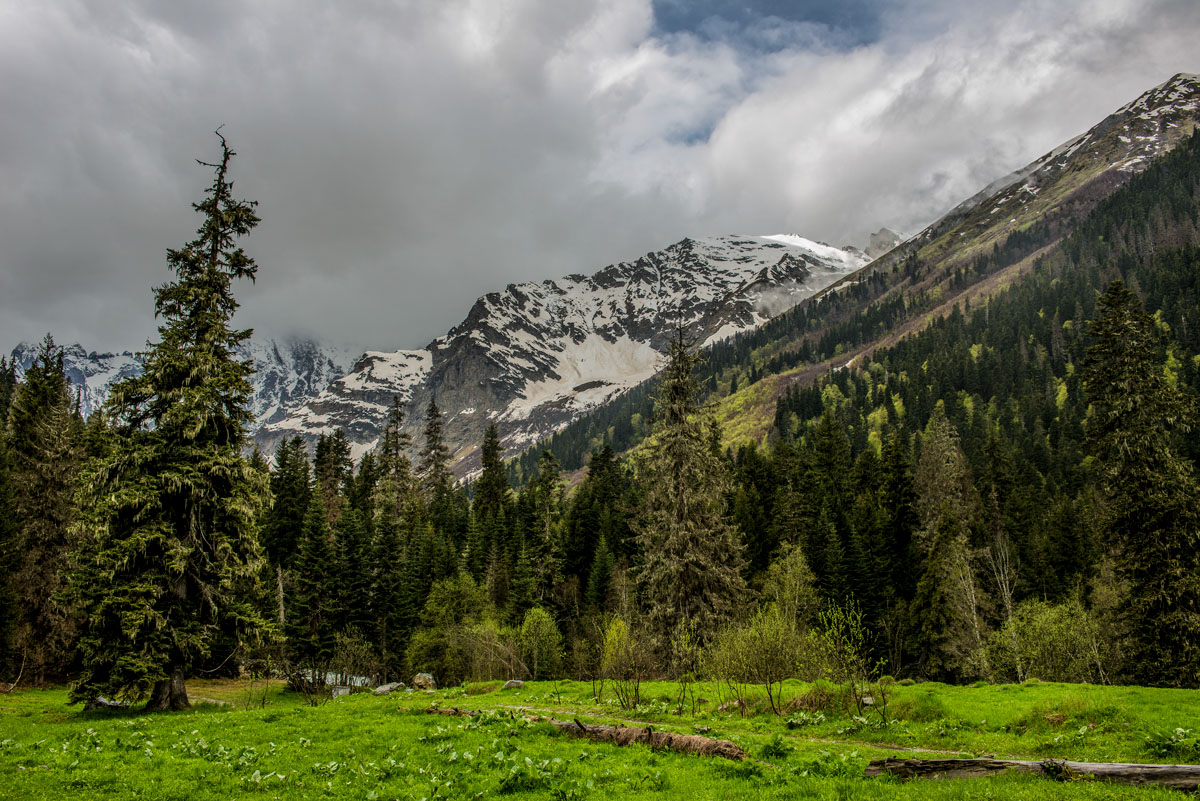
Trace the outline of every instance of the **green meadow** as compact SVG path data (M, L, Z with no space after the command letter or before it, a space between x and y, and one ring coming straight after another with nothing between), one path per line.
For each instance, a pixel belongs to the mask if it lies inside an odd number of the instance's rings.
M727 698L715 684L699 685L700 710L676 715L679 686L665 681L642 684L641 705L623 711L607 691L597 703L591 682L532 682L517 690L501 690L499 683L377 697L365 692L311 705L278 684L195 680L188 686L195 706L190 712L87 711L66 705L66 689L22 690L0 697L0 799L228 799L232 798L459 799L508 797L515 799L919 799L968 798L1022 799L1181 798L1177 791L1025 776L908 782L861 778L868 760L890 756L980 756L1091 761L1200 763L1200 740L1190 730L1200 718L1200 694L1195 691L1041 683L956 687L932 683L895 687L889 702L890 725L838 711L832 685L787 685L788 710L779 717L752 702L744 713L717 710ZM744 762L655 751L640 745L622 748L571 737L527 716L626 724L732 740L752 756ZM426 714L431 706L483 711L471 718Z

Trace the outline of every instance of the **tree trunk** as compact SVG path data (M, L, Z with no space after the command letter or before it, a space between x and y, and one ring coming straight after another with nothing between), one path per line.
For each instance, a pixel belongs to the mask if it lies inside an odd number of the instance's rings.
M178 711L187 709L191 706L188 697L185 684L184 673L182 665L174 665L171 670L169 677L156 683L146 707L146 711L165 711L169 710Z
M651 726L635 727L584 724L576 718L571 721L563 721L535 716L523 716L531 722L547 722L565 734L619 746L642 744L656 750L662 749L702 756L715 756L737 761L745 760L749 756L742 748L730 741L714 739L697 735L677 734L665 731L655 731ZM432 707L424 711L429 714L465 717L476 717L481 713L477 710L449 709Z
M285 615L284 598L284 592L282 572L282 566L276 565L276 574L277 583L276 590L277 594L278 620L281 631L286 623Z
M1200 784L1200 766L1184 765L1103 763L1088 763L1051 760L1041 761L986 759L914 759L890 758L870 762L864 773L867 778L890 774L903 779L916 778L976 778L994 775L1012 770L1035 773L1061 780L1089 776L1100 780L1124 784L1138 785L1153 784L1185 790L1195 790Z

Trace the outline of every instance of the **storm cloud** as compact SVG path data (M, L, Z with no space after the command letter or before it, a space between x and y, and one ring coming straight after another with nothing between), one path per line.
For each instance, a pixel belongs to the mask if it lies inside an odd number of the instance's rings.
M859 244L883 224L912 233L987 183L1037 157L1176 72L1199 70L1200 5L1189 0L1030 2L677 3L670 0L464 0L343 3L290 0L0 2L0 350L50 331L60 340L99 349L138 348L153 332L151 287L167 280L164 251L190 239L199 219L191 209L211 177L195 160L215 157L218 124L238 154L232 171L237 195L259 201L263 222L245 244L261 265L257 284L239 288L239 323L269 335L299 334L379 349L421 346L461 319L476 296L514 282L592 271L695 234L792 232L834 244Z

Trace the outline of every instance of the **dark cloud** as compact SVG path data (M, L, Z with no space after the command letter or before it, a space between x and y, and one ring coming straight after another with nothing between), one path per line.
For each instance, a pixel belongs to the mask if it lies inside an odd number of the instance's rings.
M194 160L214 157L218 124L239 154L233 169L238 194L259 201L263 223L246 244L261 265L258 283L241 289L240 323L274 334L299 332L375 348L418 347L460 320L476 296L511 282L592 270L694 234L789 231L836 243L858 241L883 224L912 231L993 179L1035 157L1177 71L1194 70L1200 6L1185 2L782 4L709 6L667 25L666 5L630 0L335 4L314 0L46 3L0 2L0 344L52 333L94 347L136 347L154 332L150 288L166 280L164 251L189 239L198 223L191 209L210 177Z

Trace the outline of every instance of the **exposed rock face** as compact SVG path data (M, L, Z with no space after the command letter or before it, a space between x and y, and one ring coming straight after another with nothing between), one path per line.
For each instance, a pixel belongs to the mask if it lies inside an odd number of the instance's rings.
M514 679L508 681L502 686L501 690L521 689L525 686L523 681Z
M886 227L870 235L868 246L865 252L869 258L874 259L885 254L903 241L906 237Z
M479 298L464 321L420 351L367 352L351 371L303 407L261 428L255 439L269 453L282 438L298 435L310 442L340 426L346 431L356 457L375 445L393 396L405 404L409 432L418 435L431 397L445 415L445 438L454 455L456 473L467 476L478 465L476 448L489 422L496 423L509 456L655 374L677 325L696 342L710 343L756 326L867 263L859 251L839 249L790 235L687 239L633 261L611 265L590 276L572 275L557 280L512 285Z

